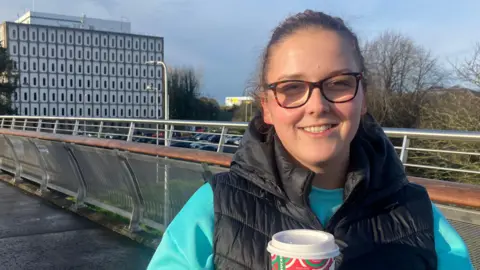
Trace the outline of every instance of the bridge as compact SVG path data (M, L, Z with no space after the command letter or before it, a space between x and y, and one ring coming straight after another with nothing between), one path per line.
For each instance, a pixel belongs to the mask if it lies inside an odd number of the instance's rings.
M227 170L246 123L118 119L0 116L0 169L3 173L0 177L0 253L0 264L7 269L63 269L68 268L145 269L166 227L189 198L210 174ZM432 171L449 172L446 180L456 174L461 179L480 181L480 132L470 132L398 129L385 129L386 134L391 138L405 167L413 172ZM431 198L460 234L468 246L475 267L480 269L480 185L430 179L412 174L410 180L426 187ZM428 164L425 160L432 162L431 155L457 155L470 162L461 166L440 161ZM454 149L446 141L474 147ZM437 148L426 148L421 141L436 142Z

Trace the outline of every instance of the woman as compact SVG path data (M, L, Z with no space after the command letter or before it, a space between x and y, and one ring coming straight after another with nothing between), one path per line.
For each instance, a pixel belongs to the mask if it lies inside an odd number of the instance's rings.
M216 175L196 192L169 226L148 269L268 269L270 259L266 247L272 235L281 230L300 228L324 230L332 233L341 249L341 255L337 259L338 269L472 269L464 242L437 209L432 204L424 188L408 182L404 169L393 147L381 129L367 113L365 97L366 86L364 61L356 37L341 20L319 12L306 11L287 19L276 28L266 48L262 63L259 88L256 93L262 108L261 114L252 120L234 157L229 172Z

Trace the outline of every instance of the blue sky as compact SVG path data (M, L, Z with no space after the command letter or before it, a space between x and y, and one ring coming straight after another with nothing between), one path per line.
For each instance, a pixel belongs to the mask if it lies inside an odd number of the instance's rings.
M450 1L446 0L406 0L402 1L380 0L343 0L244 0L240 1L220 0L139 0L135 1L123 0L1 0L0 20L15 20L17 16L32 8L35 1L35 11L79 15L85 13L87 17L95 17L107 19L116 19L127 18L131 23L133 32L163 36L165 40L165 62L171 66L190 66L197 69L202 79L202 91L204 95L215 98L223 105L224 97L242 95L246 85L253 75L258 64L258 58L273 28L288 15L307 9L319 10L343 18L362 40L370 39L385 30L393 30L402 32L430 50L445 63L467 57L476 41L480 42L480 15L480 1L476 0Z

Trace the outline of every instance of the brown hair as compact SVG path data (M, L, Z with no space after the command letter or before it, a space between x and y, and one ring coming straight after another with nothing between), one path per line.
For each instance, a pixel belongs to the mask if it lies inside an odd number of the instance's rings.
M268 69L268 65L271 52L271 48L282 40L291 35L299 30L306 29L313 27L320 27L327 30L335 31L342 34L353 42L355 55L362 73L366 71L365 66L364 59L360 50L358 39L356 35L346 25L343 20L337 17L333 17L322 12L317 12L310 10L303 11L287 18L275 28L262 56L257 79L253 86L252 93L257 104L257 108L261 109L260 100L261 94L266 84L266 74ZM366 80L362 78L362 85L364 90L366 90Z

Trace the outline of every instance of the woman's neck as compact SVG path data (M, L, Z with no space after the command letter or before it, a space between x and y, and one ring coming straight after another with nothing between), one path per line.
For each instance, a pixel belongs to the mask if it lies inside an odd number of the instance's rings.
M316 174L312 182L312 185L318 188L325 189L334 189L343 188L345 184L347 171L349 163L349 151L334 160L328 162L328 164L322 164L321 168L317 168L313 170Z

